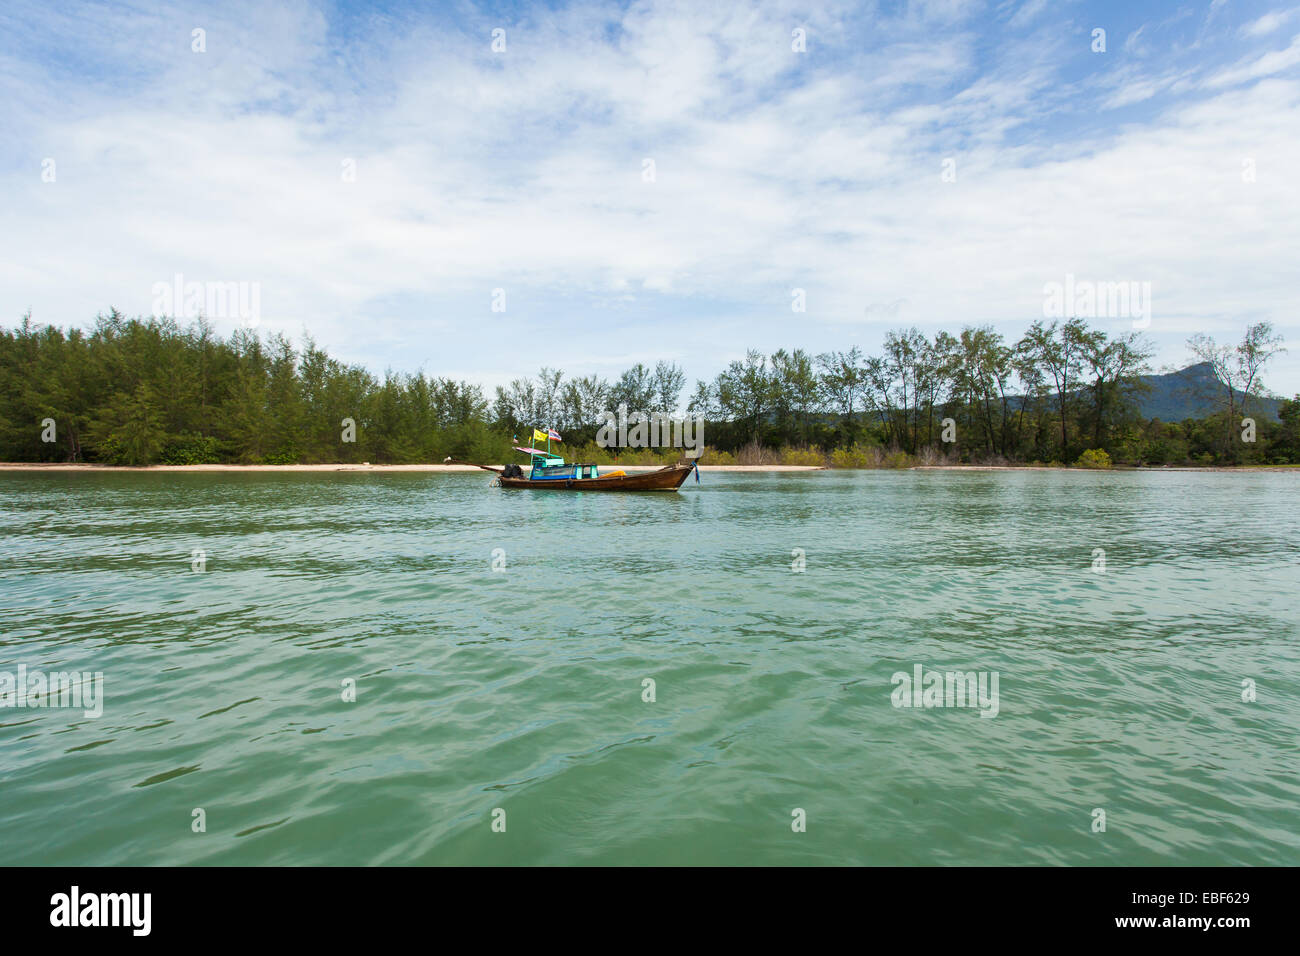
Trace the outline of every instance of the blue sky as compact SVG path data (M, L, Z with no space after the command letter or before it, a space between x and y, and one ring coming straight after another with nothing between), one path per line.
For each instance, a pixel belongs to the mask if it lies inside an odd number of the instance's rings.
M261 330L311 335L334 355L369 366L468 378L490 387L544 366L612 376L636 361L677 360L692 379L710 377L747 348L877 349L887 328L914 325L927 332L989 322L1013 337L1042 315L1047 282L1150 282L1155 366L1183 366L1192 332L1232 341L1250 321L1271 320L1291 346L1264 379L1275 392L1300 393L1300 6L1231 0L1186 3L980 2L857 3L243 4L39 4L10 0L0 12L0 321L89 325L98 311L151 312L157 282L253 282L260 288ZM1129 316L1096 319L1113 333L1131 329ZM791 311L793 289L805 290L806 312ZM495 289L505 290L505 312L491 311ZM493 30L505 30L505 51L491 49ZM1105 29L1105 52L1094 52L1093 30ZM804 30L806 50L792 50L793 30Z

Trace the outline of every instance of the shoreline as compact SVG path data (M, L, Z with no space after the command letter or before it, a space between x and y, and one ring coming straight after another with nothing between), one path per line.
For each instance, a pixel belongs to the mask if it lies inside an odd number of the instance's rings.
M483 470L473 465L424 463L416 464L319 464L257 465L216 464L125 466L88 463L0 462L0 472L18 473L32 472L97 473L128 472L184 473L237 473L370 472L455 473L478 472ZM918 465L900 469L836 469L825 466L771 464L767 465L698 465L700 472L729 473L801 473L825 471L862 471L1053 472L1057 471L1126 473L1171 472L1196 473L1274 472L1300 471L1300 466L1153 466L1094 469L1057 466L1007 465ZM622 469L630 473L652 471L664 466L631 464L600 466L608 470Z
M1111 473L1148 473L1171 472L1197 473L1272 472L1293 470L1300 471L1300 466L1292 465L1193 466L1186 465L1172 466L1116 466L1106 469L1067 466L1025 465L917 465L905 470L928 471L1016 471L1039 472L1057 471Z
M217 464L130 466L72 463L0 463L0 472L158 472L162 473L253 472L417 472L431 473L478 472L484 470L472 465L454 464L325 464L247 465ZM822 466L797 465L699 465L699 471L706 472L804 472L830 470ZM653 471L665 466L631 464L627 465L601 465L603 472L621 469L630 473Z

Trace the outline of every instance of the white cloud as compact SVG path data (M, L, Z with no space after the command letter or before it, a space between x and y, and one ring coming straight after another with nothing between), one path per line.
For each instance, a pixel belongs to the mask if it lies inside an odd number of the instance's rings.
M1244 25L1240 31L1241 35L1253 38L1261 37L1276 31L1298 13L1300 13L1300 7L1287 10L1272 11Z
M1209 87L1222 87L1236 85L1263 77L1273 75L1300 64L1300 34L1296 34L1287 49L1270 52L1257 57L1248 58L1235 67L1217 73L1206 82Z
M297 335L306 327L332 352L367 365L461 373L493 385L546 364L613 375L623 362L673 356L702 378L743 347L875 347L884 327L904 323L934 328L995 321L1014 334L1042 314L1042 285L1068 274L1105 281L1152 281L1160 361L1179 361L1185 334L1202 329L1230 338L1243 322L1267 316L1300 335L1294 250L1300 247L1299 145L1294 126L1277 122L1300 108L1300 82L1276 76L1287 66L1256 57L1226 70L1244 73L1123 129L1095 122L1085 134L1053 116L1079 89L1056 72L1065 36L1050 29L1004 44L983 64L966 4L922 4L854 29L850 7L825 7L812 18L783 3L733 10L639 2L625 11L589 4L507 22L508 53L489 51L492 20L362 26L343 54L337 44L339 26L309 5L125 21L89 19L107 45L94 56L142 64L126 86L0 66L0 75L23 86L8 108L19 135L0 174L7 205L0 237L0 316L10 323L31 306L38 321L81 324L108 306L147 313L153 284L173 277L261 282L264 326ZM1107 74L1106 105L1146 104L1191 73L1168 67ZM208 54L189 53L190 23L208 23ZM39 181L42 156L58 159L57 183ZM808 313L791 313L790 289L807 289ZM808 29L808 53L789 49L794 25ZM492 289L506 289L507 312L490 312ZM941 161L956 159L957 182L942 182ZM1258 180L1242 182L1242 158L1254 160ZM341 162L356 160L356 182L342 181ZM643 158L655 159L655 182L642 181Z

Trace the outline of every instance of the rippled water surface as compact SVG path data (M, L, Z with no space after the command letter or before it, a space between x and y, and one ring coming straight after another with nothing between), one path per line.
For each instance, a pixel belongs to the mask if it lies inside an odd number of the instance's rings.
M1043 473L888 472L737 475L708 473L676 494L562 494L494 489L483 474L0 474L0 669L102 671L105 711L97 720L72 709L0 708L0 857L8 864L452 864L475 863L1185 864L1300 863L1299 473ZM970 708L894 708L891 675L914 667L998 673L999 710L991 719ZM505 810L506 832L492 832L493 809ZM807 832L792 831L794 809L806 811ZM1106 832L1092 832L1095 808L1106 811ZM194 809L205 811L206 833L192 832ZM806 572L792 573L793 550L805 552ZM1257 701L1242 701L1245 679L1255 681ZM346 679L356 680L356 702L342 700ZM205 552L206 570L191 570L194 549Z

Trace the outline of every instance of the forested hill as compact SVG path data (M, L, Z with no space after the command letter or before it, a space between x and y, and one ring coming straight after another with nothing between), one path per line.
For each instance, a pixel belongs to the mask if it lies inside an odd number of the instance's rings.
M1140 390L1134 395L1139 417L1146 419L1158 419L1165 422L1176 422L1207 417L1217 411L1226 394L1226 387L1215 375L1211 362L1202 362L1172 373L1141 376L1138 380L1148 386L1150 390ZM1273 420L1278 420L1279 399L1251 395L1251 411L1257 414L1263 413ZM1240 406L1241 392L1233 390L1236 402Z

